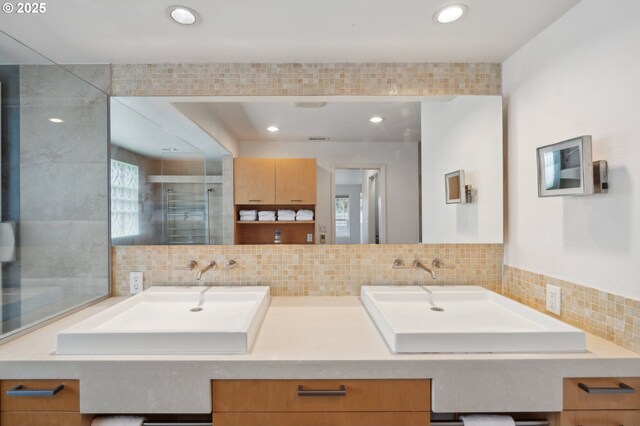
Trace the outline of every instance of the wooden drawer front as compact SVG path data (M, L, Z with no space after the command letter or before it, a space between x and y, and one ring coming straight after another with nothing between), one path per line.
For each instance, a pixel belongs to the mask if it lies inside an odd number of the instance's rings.
M0 423L4 426L89 426L91 423L91 418L77 413L47 412L4 412L0 414Z
M598 411L567 411L562 413L561 418L561 426L640 426L640 411L620 410L602 410Z
M79 382L76 380L3 380L0 384L0 409L2 412L17 411L56 411L79 412ZM65 387L53 396L7 396L7 392L19 385L23 385L22 390L50 390L59 385L63 385Z
M245 426L249 425L272 426L389 426L393 425L412 426L429 426L429 412L383 412L373 413L351 412L334 413L318 412L309 412L307 413L215 413L213 417L215 426Z
M214 380L212 387L214 413L223 412L286 412L361 411L430 411L430 380ZM346 396L298 396L298 386L304 391L315 390L338 390L344 385Z
M565 410L593 410L640 409L640 378L582 378L578 379L564 379L564 403L563 405ZM595 392L589 393L579 387L579 383L591 388L608 388L615 389L619 387L621 383L631 387L636 391L633 393L600 393L596 390Z

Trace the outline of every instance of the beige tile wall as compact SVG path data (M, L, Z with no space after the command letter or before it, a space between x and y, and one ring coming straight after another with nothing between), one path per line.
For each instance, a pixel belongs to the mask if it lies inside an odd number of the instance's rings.
M231 258L240 263L236 269L210 271L203 275L202 282L206 285L269 285L274 296L336 295L359 295L361 285L374 284L474 284L496 291L501 291L503 247L499 244L448 244L434 245L406 244L390 245L282 245L202 246L113 246L112 251L112 289L114 295L128 295L129 271L144 271L144 288L154 285L196 285L195 272L185 270L185 266L192 258L202 266L213 259L220 265ZM424 271L411 269L405 270L392 270L392 264L397 257L409 264L416 258L426 263L438 257L457 268L438 270L438 280L433 280Z
M545 310L545 287L547 283L561 287L561 299L562 315L557 317L566 322L636 352L640 353L640 301L604 292L573 283L504 265L503 291L504 295L555 317Z
M501 95L501 65L490 63L370 63L288 64L211 64L112 64L112 96L188 96L195 95L224 96L301 96L322 95L326 96L343 95L378 96L399 95L410 96L433 95Z

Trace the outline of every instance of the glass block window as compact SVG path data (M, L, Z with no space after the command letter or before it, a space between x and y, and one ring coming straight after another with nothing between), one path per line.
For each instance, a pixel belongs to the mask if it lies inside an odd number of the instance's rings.
M111 237L116 238L137 235L139 232L139 201L138 166L111 159Z

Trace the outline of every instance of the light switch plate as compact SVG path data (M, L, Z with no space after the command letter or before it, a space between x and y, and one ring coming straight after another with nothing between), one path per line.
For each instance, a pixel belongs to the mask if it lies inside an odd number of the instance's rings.
M547 311L551 312L557 315L561 315L561 291L560 287L550 284L546 284L546 307Z

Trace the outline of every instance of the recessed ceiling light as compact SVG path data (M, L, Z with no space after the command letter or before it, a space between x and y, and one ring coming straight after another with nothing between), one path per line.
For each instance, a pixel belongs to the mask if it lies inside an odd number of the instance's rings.
M446 6L435 13L433 18L436 23L446 24L454 22L458 20L463 17L467 10L467 6L460 4Z
M277 132L281 129L279 127L275 126L268 126L266 130L273 133L273 132Z
M174 147L167 147L162 149L163 151L174 152L178 151L178 149Z
M49 118L49 121L55 123L61 123L65 121L59 118Z
M182 6L170 6L167 11L171 19L180 24L185 25L191 25L195 23L197 19L197 13L193 10L189 8Z
M378 116L374 116L369 119L369 120L371 123L375 123L376 124L381 122L385 119L382 117Z

